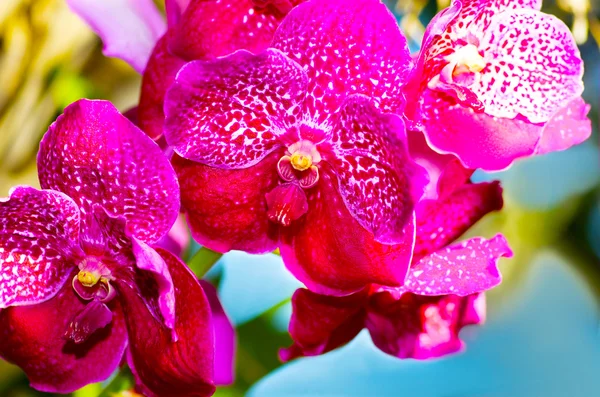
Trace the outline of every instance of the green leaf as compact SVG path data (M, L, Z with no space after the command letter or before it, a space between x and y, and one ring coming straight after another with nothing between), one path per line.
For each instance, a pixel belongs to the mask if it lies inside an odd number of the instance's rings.
M223 254L213 251L205 247L201 247L188 262L188 265L198 278L203 278L208 271L219 261Z

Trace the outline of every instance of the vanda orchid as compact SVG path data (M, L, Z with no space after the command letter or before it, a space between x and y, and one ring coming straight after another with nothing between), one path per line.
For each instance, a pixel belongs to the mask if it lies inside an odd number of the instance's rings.
M411 63L406 42L390 12L378 0L342 1L313 0L295 7L282 22L269 49L256 55L243 51L212 61L194 61L182 68L167 95L165 137L177 154L174 163L181 185L183 207L193 234L198 242L221 253L235 248L256 253L271 251L278 247L288 268L312 290L334 294L343 294L359 290L369 283L396 286L402 285L409 265L415 236L414 209L427 181L425 170L413 162L407 152L405 127L401 118L389 112L401 112L404 101L400 89L410 70Z
M591 133L591 124L586 116L590 107L580 98L583 91L583 63L573 37L565 24L555 17L540 12L541 0L453 0L452 5L434 18L427 28L416 67L406 90L408 96L420 98L409 107L407 114L413 128L422 129L432 147L439 152L456 154L467 167L498 170L508 167L516 158L565 149L586 139Z
M69 106L50 128L41 142L38 158L39 179L43 190L18 186L0 204L0 357L22 367L35 389L50 392L71 392L91 383L104 380L112 374L125 357L136 378L138 389L148 395L164 395L168 394L206 396L214 392L213 377L214 347L210 308L202 288L193 273L169 251L150 247L168 231L178 215L179 203L178 183L172 168L158 146L107 102L82 100Z
M304 0L165 0L168 26L162 21L152 0L121 0L102 2L94 0L67 0L71 8L89 23L102 38L105 54L122 58L143 74L138 113L140 127L152 138L158 139L163 135L164 114L163 109L165 92L172 84L178 71L186 62L199 59L213 59L243 49L253 52L260 52L268 47L279 24L292 7ZM120 18L113 17L120 14Z
M467 182L470 173L461 172L461 167L451 160L444 168L439 180L435 185L437 198L423 200L417 208L417 236L413 261L404 285L396 289L372 284L356 294L340 297L321 295L301 288L292 296L293 309L290 332L295 344L281 351L282 360L287 360L300 356L318 355L336 348L350 341L364 328L368 329L375 345L383 351L395 357L425 359L462 351L464 343L458 337L459 330L466 325L482 323L485 319L485 297L483 292L499 284L501 280L497 266L499 258L513 255L501 234L491 239L475 238L457 243L451 243L487 213L502 208L501 190L497 183L472 184Z

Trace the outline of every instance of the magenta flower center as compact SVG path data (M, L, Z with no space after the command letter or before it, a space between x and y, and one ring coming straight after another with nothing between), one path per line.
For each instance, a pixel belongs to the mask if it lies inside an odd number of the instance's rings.
M306 189L315 185L319 178L319 172L317 164L321 161L321 156L315 144L308 140L300 140L288 147L285 155L281 157L277 166L279 175L284 181L289 182L296 181L301 187Z

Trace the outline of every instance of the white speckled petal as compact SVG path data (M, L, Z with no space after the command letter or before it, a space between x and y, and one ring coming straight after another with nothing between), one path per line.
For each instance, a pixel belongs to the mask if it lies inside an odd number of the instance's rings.
M521 115L533 123L540 123L548 121L556 111L566 105L572 98L580 96L583 91L583 63L573 37L567 26L557 18L534 10L507 11L494 16L479 46L487 65L481 74L480 82L469 87L483 103L487 114L498 117L511 118Z
M306 75L298 65L277 50L270 49L256 56L246 51L239 51L227 57L211 61L196 61L188 63L178 74L176 81L167 94L165 104L166 123L165 136L168 142L182 157L215 167L234 169L245 168L255 164L281 145L281 139L290 127L297 123L302 109L300 105L306 93Z
M309 83L306 107L311 119L320 126L341 106L347 95L358 93L377 99L381 108L386 111L399 112L403 108L404 100L401 90L412 64L407 44L393 16L379 0L312 0L295 7L283 21L277 31L273 40L273 47L279 49L305 69L308 75Z
M132 235L146 242L154 242L167 233L177 217L179 210L179 189L174 170L158 146L132 123L119 113L110 102L97 100L81 100L70 105L50 128L41 142L38 157L38 172L42 187L61 191L75 200L84 215L91 214L94 204L99 204L112 216L121 216L125 218ZM90 226L91 216L82 216L82 222L86 230Z
M415 205L421 196L427 181L426 171L411 160L408 154L405 129L401 118L395 115L382 113L372 104L370 99L362 95L353 95L345 101L333 129L331 142L335 153L335 158L324 157L332 165L339 179L340 192L348 209L361 225L374 234L377 241L384 243L396 243L404 239L403 233L406 225L413 215Z
M36 304L49 299L57 293L75 269L79 234L79 212L76 204L70 198L59 192L39 190L29 187L17 187L12 190L9 198L0 201L0 310L9 306L16 306Z
M505 238L500 234L489 240L482 238L475 238L449 246L423 258L410 268L403 290L417 294L433 296L452 294L460 296L465 296L487 290L501 283L501 276L497 267L498 260L502 257L511 257L512 253Z

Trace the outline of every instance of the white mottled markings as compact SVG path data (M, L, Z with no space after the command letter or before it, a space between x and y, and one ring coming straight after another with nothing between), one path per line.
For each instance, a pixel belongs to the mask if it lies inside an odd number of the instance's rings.
M79 211L75 203L62 193L51 191L41 191L28 187L18 187L12 190L10 198L5 201L0 201L0 309L15 305L27 305L42 302L54 296L74 270L79 231Z

